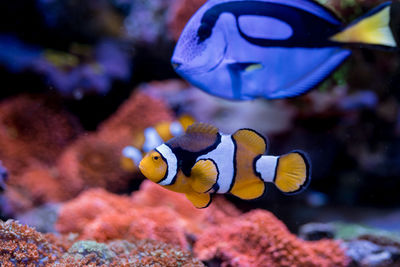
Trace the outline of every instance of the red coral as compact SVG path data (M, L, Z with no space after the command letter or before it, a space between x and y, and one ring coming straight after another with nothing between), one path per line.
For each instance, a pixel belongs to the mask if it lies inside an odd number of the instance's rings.
M199 238L195 245L194 250L199 259L204 260L209 260L216 258L222 260L222 266L347 266L349 260L337 241L328 240L314 241L302 241L288 231L285 225L269 212L262 210L254 210L239 217L229 223L207 229Z
M133 137L137 133L142 131L146 128L154 125L162 121L172 121L173 117L172 112L162 100L156 99L142 92L135 92L125 101L113 115L99 126L99 134L103 139L115 144L120 144L120 146L125 146L131 143ZM134 90L137 91L141 89L139 88Z
M7 267L16 266L58 266L62 267L75 266L169 266L193 266L198 267L205 266L199 260L194 258L190 253L176 246L152 240L147 240L128 242L124 240L113 241L108 244L93 242L95 241L80 241L73 243L73 240L64 236L58 236L51 234L42 234L29 227L14 221L10 221L4 222L0 221L0 260L1 266Z
M123 240L119 240L105 244L92 241L81 241L74 244L58 263L58 266L110 266L114 267L127 266L168 266L199 267L205 266L202 262L195 258L187 251L180 249L179 247L152 240L145 240L130 242Z
M40 161L47 164L52 164L64 148L81 132L81 128L75 119L68 113L55 103L54 99L39 95L21 95L0 102L0 157L4 164L9 170L13 174L21 173L25 167L28 167L32 161Z
M113 212L123 213L130 208L132 204L129 197L115 195L107 192L102 189L92 189L85 192L73 200L70 201L65 204L60 211L59 217L56 226L57 230L62 233L66 233L73 232L81 235L84 230L85 226L91 223L100 215L104 213Z
M49 169L48 167L38 166L32 166L21 175L17 176L11 176L7 183L7 189L5 193L9 207L11 213L18 213L26 211L34 207L50 202L60 202L66 200L71 197L70 191L63 187L60 182L60 178L56 169Z
M189 20L192 15L207 1L205 0L177 0L174 4L171 15L170 21L168 25L169 30L174 40L177 41L183 29Z
M143 240L141 241L135 242L133 246L126 242L114 242L109 244L110 248L119 255L119 264L125 264L131 266L171 266L194 267L201 267L205 265L197 259L193 258L191 254L187 251L182 251L179 247L150 240ZM126 250L130 251L124 254L120 252Z
M188 246L180 219L178 214L172 211L159 208L150 209L134 205L129 198L110 194L100 188L96 190L89 190L85 192L77 198L69 202L62 207L56 227L62 233L74 232L78 233L80 239L94 239L100 241L104 241L116 239L130 239L134 238L141 239L149 238L166 242L184 247Z
M201 232L206 228L212 225L217 225L228 221L235 217L239 216L240 212L230 203L221 196L214 197L212 204L206 209L196 209L193 205L184 195L165 189L151 181L145 180L142 184L139 191L133 193L132 196L133 203L147 207L162 207L165 209L171 209L178 213L180 217L183 221L187 232L193 234L197 234Z
M0 221L0 258L1 266L44 266L55 262L58 256L63 252L63 248L49 242L45 236L37 232L32 228L13 221L4 222Z
M207 209L201 210L195 208L183 195L166 190L157 185L153 184L149 181L145 181L139 192L133 194L132 199L112 194L100 189L86 191L77 198L62 206L56 228L63 233L74 232L78 233L80 239L94 239L98 241L104 241L122 238L127 239L131 238L144 239L148 238L178 245L184 248L188 247L188 241L185 235L196 235L209 226L225 222L240 214L232 205L222 199L218 200Z
M63 181L66 189L76 194L85 189L95 187L101 187L113 192L122 192L126 191L131 178L131 174L123 170L120 165L121 149L118 145L110 143L94 134L90 134L81 137L74 143L67 148L60 158L58 165L58 170L63 177Z

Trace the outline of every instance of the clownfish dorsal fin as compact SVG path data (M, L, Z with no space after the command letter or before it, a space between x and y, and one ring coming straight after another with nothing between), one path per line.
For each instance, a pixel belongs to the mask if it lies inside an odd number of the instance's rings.
M264 182L258 179L253 179L249 181L249 183L238 188L234 189L232 189L230 193L242 199L247 200L254 199L258 198L262 196L265 190L265 186Z
M203 134L216 135L218 132L218 128L215 127L215 126L205 123L194 123L187 128L186 133L189 134Z
M237 131L232 135L235 141L244 145L250 150L257 154L264 154L267 148L267 143L265 138L261 135L255 131L250 129L240 129Z
M218 176L218 169L217 167L212 160L203 160L203 159L196 162L191 171L190 179L192 188L195 191L199 193L203 193L207 192L213 187L217 180Z
M211 198L210 194L204 193L190 192L192 193L186 193L186 196L192 203L196 208L206 208L211 202Z

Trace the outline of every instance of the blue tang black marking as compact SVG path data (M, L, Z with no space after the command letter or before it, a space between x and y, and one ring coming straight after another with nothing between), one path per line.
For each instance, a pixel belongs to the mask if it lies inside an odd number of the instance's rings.
M171 61L177 73L194 85L213 95L233 100L247 100L261 97L271 99L293 97L303 93L316 86L333 72L352 52L342 46L352 44L376 47L398 48L392 29L397 28L394 24L394 13L398 11L397 4L389 2L382 4L345 28L339 19L328 9L313 1L305 0L210 0L197 11L186 25L178 41Z

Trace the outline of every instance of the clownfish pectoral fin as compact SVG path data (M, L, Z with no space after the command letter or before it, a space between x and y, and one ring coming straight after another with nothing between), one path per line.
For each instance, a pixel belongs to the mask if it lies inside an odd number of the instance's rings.
M250 129L241 129L237 131L232 135L234 139L237 143L240 143L245 145L252 151L257 154L264 154L267 148L267 140L261 135L255 131Z
M211 195L209 194L204 193L190 192L192 193L187 193L186 196L192 203L196 208L204 208L208 207L211 202Z
M371 45L380 45L390 47L398 47L394 36L398 33L394 32L397 29L393 22L394 20L400 14L394 14L398 12L392 12L392 10L395 6L395 2L391 4L391 2L386 2L371 11L361 18L354 22L342 31L329 38L333 41L344 43L357 43Z
M265 190L265 185L263 181L256 179L254 179L248 184L242 186L238 188L233 188L231 191L232 194L242 199L247 200L254 199L258 198L262 196Z
M285 193L290 194L298 193L307 187L310 180L310 163L308 157L301 151L295 151L288 154L279 157L276 169L276 172L274 182L278 189Z
M192 169L190 177L191 185L193 190L199 193L204 193L209 191L215 184L217 180L218 176L218 168L212 160L198 160Z

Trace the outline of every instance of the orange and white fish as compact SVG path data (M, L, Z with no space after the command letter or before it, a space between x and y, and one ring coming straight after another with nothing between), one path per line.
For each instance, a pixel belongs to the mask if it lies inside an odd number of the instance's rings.
M310 163L305 153L301 151L294 151L281 156L273 156L265 155L267 144L265 138L254 130L248 129L241 129L230 135L221 134L216 127L202 123L195 123L189 127L184 135L172 139L156 148L147 154L140 163L139 167L141 171L147 178L169 190L182 193L198 208L206 208L211 202L211 193L230 193L242 199L254 199L262 196L265 190L265 182L274 183L282 192L290 194L299 192L306 188L310 180Z
M141 133L135 136L131 146L127 146L122 150L121 167L127 171L133 171L137 170L137 167L142 159L143 155L165 142L171 139L171 138L179 136L183 134L187 128L189 126L195 122L194 118L186 114L179 117L176 121L170 122L161 122L157 124L153 127L148 127Z

